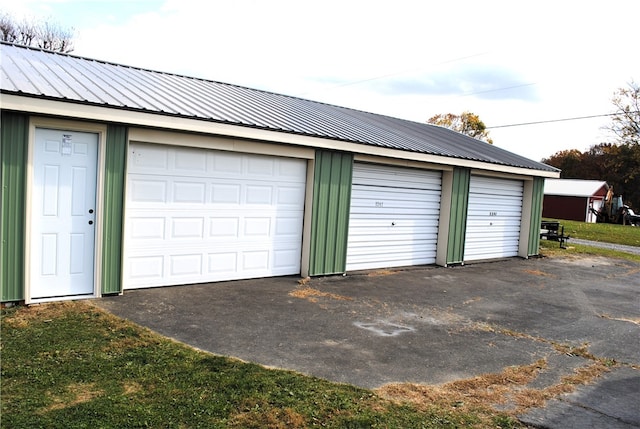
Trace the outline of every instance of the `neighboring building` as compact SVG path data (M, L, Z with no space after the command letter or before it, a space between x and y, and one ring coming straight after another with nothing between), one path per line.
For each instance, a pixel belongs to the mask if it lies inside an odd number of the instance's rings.
M448 129L227 84L130 67L2 43L1 48L2 135L0 292L2 301L24 301L28 303L117 294L129 289L284 275L318 276L370 269L427 264L447 265L515 256L526 258L538 254L544 178L557 178L560 171Z
M546 179L544 188L543 217L556 219L573 220L584 222L596 222L596 217L590 210L591 208L598 211L602 205L608 190L608 184L603 181L574 179Z

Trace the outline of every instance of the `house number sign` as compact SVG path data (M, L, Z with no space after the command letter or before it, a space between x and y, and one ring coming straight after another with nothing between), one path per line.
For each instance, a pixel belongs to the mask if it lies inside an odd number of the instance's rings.
M382 208L384 205L384 203L380 201L376 201L375 203L375 207L378 208Z
M496 216L499 214L495 211L490 211L489 214L489 216Z

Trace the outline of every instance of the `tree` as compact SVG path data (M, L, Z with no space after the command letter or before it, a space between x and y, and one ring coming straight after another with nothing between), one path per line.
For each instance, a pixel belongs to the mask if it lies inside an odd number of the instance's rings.
M587 151L581 152L575 149L561 151L541 161L555 167L561 169L561 178L571 179L602 180L613 186L616 194L622 195L625 203L629 205L635 210L640 210L640 145L624 144L601 143L593 146Z
M12 43L65 53L70 53L73 49L73 30L63 28L59 24L46 21L27 21L29 20L18 21L8 14L3 12L0 15L0 40Z
M616 137L617 143L622 144L627 144L640 145L640 86L633 81L631 81L626 88L619 88L614 94L612 102L616 108L616 114L612 120L612 124L605 128L612 132Z
M493 144L493 140L489 136L485 125L478 115L467 111L466 111L459 115L450 113L444 114L438 114L432 117L427 120L428 123L445 127L477 139Z

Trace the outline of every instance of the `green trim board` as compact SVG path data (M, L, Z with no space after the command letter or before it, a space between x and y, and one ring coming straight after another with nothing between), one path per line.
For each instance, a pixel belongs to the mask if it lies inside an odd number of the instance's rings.
M532 200L531 211L531 218L529 231L528 248L528 256L539 255L540 233L540 228L542 216L542 211L544 195L544 178L538 177L533 177L533 184Z
M448 264L455 264L462 263L464 254L468 204L469 198L469 190L471 171L467 168L463 168L455 167L453 173L451 203L446 262Z
M109 125L107 129L104 181L103 222L102 263L101 294L107 294L122 293L122 253L125 183L127 150L127 128L123 126Z
M346 269L346 257L353 164L353 154L319 150L316 153L314 171L313 198L309 274L313 276L344 273Z
M1 115L2 130L0 140L0 184L2 191L0 214L0 293L2 302L24 300L25 241L26 215L26 174L29 118L25 115L7 112L3 111Z

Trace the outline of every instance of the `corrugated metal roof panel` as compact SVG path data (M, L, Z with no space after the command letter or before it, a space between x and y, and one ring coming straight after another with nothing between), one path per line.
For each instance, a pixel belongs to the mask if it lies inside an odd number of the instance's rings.
M596 195L603 187L606 188L608 184L604 181L591 180L573 179L545 179L544 194L547 195L570 196L583 197L590 197ZM606 193L606 189L603 193Z
M494 146L444 128L288 96L234 85L103 62L91 59L2 43L1 48L1 92L11 93L155 113L178 116L358 143L367 145L545 171L558 171L552 167L523 157Z

